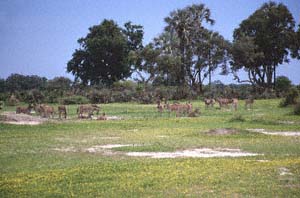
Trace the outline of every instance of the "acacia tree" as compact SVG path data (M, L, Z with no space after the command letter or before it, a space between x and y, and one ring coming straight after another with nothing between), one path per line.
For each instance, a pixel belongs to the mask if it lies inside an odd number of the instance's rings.
M148 79L154 79L155 83L159 82L168 85L178 85L182 86L189 85L195 90L202 92L202 85L205 78L208 77L211 84L211 76L213 71L219 66L227 63L229 44L223 37L216 32L210 31L202 26L203 20L209 24L213 24L214 22L210 17L210 11L202 4L199 5L194 5L172 12L169 17L166 18L167 25L164 32L151 43L143 49L138 54L134 54L134 58L139 58L140 64L139 70L150 74ZM144 76L140 75L141 79Z
M113 20L104 20L101 24L89 28L89 32L86 37L78 39L78 42L81 48L76 49L67 65L67 71L75 75L75 81L81 80L81 83L85 85L95 85L99 84L110 85L114 82L128 77L132 74L132 65L128 56L131 50L135 50L141 48L142 44L143 33L142 26L137 25L133 25L129 22L125 24L125 29L120 28Z
M209 87L211 84L211 80L212 72L218 68L218 66L226 67L229 55L230 45L229 41L225 40L219 33L202 29L202 31L197 33L193 36L193 41L192 45L194 58L193 63L193 68L191 71L191 77L192 81L198 83L201 93L202 89L203 82L208 76L209 80Z
M5 82L7 90L11 92L28 90L35 89L42 89L45 87L47 80L45 77L41 77L36 75L27 75L15 74L11 74L8 78L7 76L6 82Z
M234 37L232 52L232 70L238 82L249 82L260 87L267 88L271 88L275 86L276 71L276 67L284 62L288 62L289 51L292 50L295 33L294 31L295 23L291 13L289 11L286 6L281 3L277 4L274 2L270 2L264 4L250 16L240 24L239 28L235 29L233 37ZM241 80L236 73L239 69L244 69L248 74L248 80Z
M176 39L172 38L169 32L164 32L156 38L150 43L140 50L134 51L136 52L131 53L131 57L134 61L136 67L135 71L139 77L134 79L145 84L155 81L156 82L160 81L162 83L166 85L174 85L179 82L175 80L180 79L180 60L177 55L179 51L174 47L175 45Z
M295 58L300 59L300 25L298 25L298 29L296 33L295 32L294 40L292 48L292 57Z
M180 79L177 80L181 84L186 84L186 78L190 78L189 74L193 57L191 46L192 40L192 35L204 29L202 23L205 22L208 24L214 24L214 20L210 16L210 9L206 8L204 4L200 4L198 5L194 4L183 9L179 9L170 13L170 16L166 17L164 21L168 24L165 28L166 31L178 38L178 45L177 47L179 51L180 59L180 74L181 72Z

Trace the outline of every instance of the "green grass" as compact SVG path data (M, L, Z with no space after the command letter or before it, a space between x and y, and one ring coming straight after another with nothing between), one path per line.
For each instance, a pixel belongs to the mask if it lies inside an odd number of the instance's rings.
M0 124L0 197L152 197L300 197L300 137L272 136L246 131L250 128L261 128L271 131L300 131L300 117L293 115L291 108L278 108L279 100L260 100L255 102L253 110L245 110L241 101L238 111L213 109L205 109L202 101L192 101L194 107L200 107L201 116L194 118L176 118L174 114L163 113L159 114L154 105L142 105L134 103L112 104L101 105L104 112L109 116L118 116L125 119L117 121L104 121L86 120L78 121L76 117L76 105L68 106L69 121L60 121L56 119L52 122L36 126L23 126ZM218 148L238 148L244 151L264 154L253 157L229 158L191 158L157 159L124 156L125 152L134 151L138 152L145 151L162 152L201 147ZM93 146L106 144L129 144L142 145L117 148L111 149L118 154L112 155L104 155L100 153L89 153L84 150ZM210 129L233 128L240 132L232 135L212 135L207 133ZM56 148L75 148L77 152L67 152L57 151ZM287 168L291 174L279 175L282 167ZM4 111L13 111L15 107L5 107ZM118 138L102 138L104 137L120 137Z

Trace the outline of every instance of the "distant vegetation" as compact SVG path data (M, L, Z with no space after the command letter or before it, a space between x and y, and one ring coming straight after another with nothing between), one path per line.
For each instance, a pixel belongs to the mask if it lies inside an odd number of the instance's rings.
M75 75L75 80L84 85L111 85L115 82L125 79L135 73L135 81L145 84L172 86L185 86L198 94L203 94L204 90L203 85L204 80L208 79L210 86L212 76L218 67L225 76L230 73L234 75L235 80L240 83L248 83L252 85L256 92L262 93L276 89L276 69L278 65L289 61L290 57L300 59L300 28L296 29L295 20L287 7L281 3L269 2L264 4L240 24L233 32L233 43L227 40L217 32L206 28L213 26L215 21L212 17L210 9L203 4L195 4L171 12L165 19L165 29L149 43L143 46L143 37L144 33L142 25L135 25L130 22L126 23L122 29L117 23L111 20L104 20L98 25L91 27L87 36L78 40L80 48L75 50L72 59L68 62L67 71ZM248 79L241 79L237 72L241 70L247 71Z
M267 98L287 97L291 98L284 102L284 106L296 103L298 100L298 93L300 89L300 85L293 85L287 77L281 76L278 77L278 89L271 91L266 91L261 94L256 92L252 85L248 84L232 84L226 85L219 81L214 81L209 85L203 85L203 93L199 94L188 86L176 86L156 84L146 84L128 80L115 82L109 86L85 86L77 82L73 82L69 79L65 77L56 77L49 80L43 77L35 76L28 76L17 74L13 74L6 79L0 79L1 86L0 95L0 101L4 101L8 105L15 105L20 102L33 103L50 103L73 104L98 103L129 102L133 101L146 104L149 103L154 103L159 99L177 100L186 99L196 99L216 97L226 97L230 98L235 97L242 99L251 97L269 99Z
M215 22L209 9L203 4L195 4L171 12L165 19L165 29L148 44L143 45L143 39L144 31L142 26L127 21L122 28L113 20L103 20L100 24L90 27L87 36L78 39L79 48L75 50L67 65L67 71L73 74L75 78L74 82L64 77L59 77L49 80L43 77L12 74L6 79L0 79L0 100L13 104L22 101L29 103L60 103L65 104L122 102L136 101L142 103L152 103L159 99L165 98L170 100L191 99L204 97L215 98L219 96L228 97L237 97L242 99L251 97L262 98L284 97L292 93L296 96L300 88L292 85L287 76L276 76L276 67L284 62L288 62L290 58L300 59L300 26L296 27L295 20L285 5L281 3L269 2L264 4L240 24L233 32L233 42L228 41L220 34L209 29ZM225 85L221 82L217 81L212 82L212 77L218 68L224 76L231 73L239 84ZM297 99L291 98L292 102L288 99L282 102L282 106L297 103ZM242 79L237 73L241 70L247 71L248 79ZM203 84L207 78L208 85Z

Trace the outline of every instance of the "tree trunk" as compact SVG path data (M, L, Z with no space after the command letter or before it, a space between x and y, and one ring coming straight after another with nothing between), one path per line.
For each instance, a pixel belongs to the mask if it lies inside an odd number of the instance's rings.
M273 79L274 78L273 80L274 86L274 91L276 88L276 65L274 63L274 73L273 71L274 75Z
M203 87L201 79L201 70L199 69L198 75L199 89L199 93L202 94L203 92Z
M199 83L199 91L202 95L203 91L203 87L202 83Z
M209 89L211 92L211 69L209 67Z
M209 64L209 90L211 93L211 62L210 57L211 59L210 52L209 50L209 58L208 56Z
M267 88L270 89L274 86L271 85L273 85L272 81L273 75L273 66L268 66L267 69Z
M185 84L185 51L183 42L181 40L180 44L181 58L181 72L180 76L181 74L180 78L181 76L180 81L181 81L180 84L183 85Z

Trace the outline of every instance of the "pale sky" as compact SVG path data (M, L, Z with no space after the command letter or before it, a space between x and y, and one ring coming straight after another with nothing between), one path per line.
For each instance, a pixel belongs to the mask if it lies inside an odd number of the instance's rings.
M103 19L111 19L116 21L120 27L127 21L131 21L135 24L139 24L143 26L145 31L144 40L144 44L148 43L156 36L161 33L165 25L164 19L172 11L179 8L183 8L194 3L204 3L211 11L212 17L217 23L209 29L220 32L227 40L232 40L232 34L234 29L266 1L258 0L205 0L201 1L191 0L0 0L0 78L6 78L12 73L19 73L25 75L35 75L44 76L50 79L56 76L66 76L74 79L71 74L66 73L66 64L71 58L73 52L78 47L77 40L81 37L86 36L89 27L100 24ZM293 60L288 64L279 66L278 75L284 75L289 77L295 85L300 83L300 60ZM275 2L281 2L285 4L293 15L298 26L300 17L300 2L297 0L284 0ZM220 80L224 83L232 83L232 76L220 76L216 71L213 80Z

